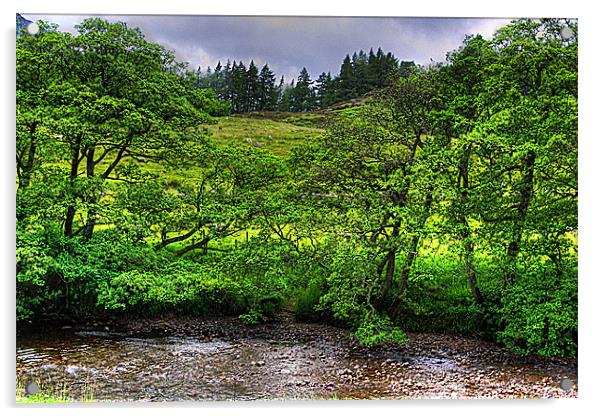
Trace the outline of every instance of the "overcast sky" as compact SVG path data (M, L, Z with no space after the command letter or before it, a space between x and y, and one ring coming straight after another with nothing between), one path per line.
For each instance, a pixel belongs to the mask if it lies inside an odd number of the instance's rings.
M283 74L288 79L296 77L303 66L307 67L313 79L323 71L338 74L342 60L346 54L362 49L366 51L380 47L386 52L391 51L397 58L427 65L431 60L440 61L445 59L445 53L458 47L466 34L480 33L488 38L500 27L508 23L506 19L448 18L303 17L187 16L114 16L100 16L111 21L123 21L133 27L139 27L149 40L160 44L176 52L178 60L186 62L193 68L200 66L204 69L208 66L214 67L219 59L223 64L227 59L248 62L252 59L260 66L267 62L272 70L279 76ZM57 23L61 30L74 32L73 26L89 16L71 15L45 15L23 14L30 20L45 20Z

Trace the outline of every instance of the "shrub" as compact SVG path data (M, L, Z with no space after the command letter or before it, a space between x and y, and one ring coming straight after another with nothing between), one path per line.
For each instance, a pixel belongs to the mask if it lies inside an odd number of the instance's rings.
M570 270L560 277L552 271L545 268L535 268L522 274L518 282L504 293L500 310L503 328L498 335L498 340L522 355L534 353L547 357L568 355L576 357L577 349L577 274L576 269Z
M253 309L246 313L239 316L239 318L244 324L249 325L255 325L266 321L266 317L261 313L256 310Z
M388 317L370 311L366 313L359 326L353 333L353 337L357 339L361 344L370 347L377 345L387 346L400 345L407 343L408 339L405 333L399 328L394 325Z
M174 312L198 314L223 314L228 315L237 314L247 309L245 297L245 288L237 282L229 278L220 276L208 265L198 264L188 261L180 260L169 263L164 267L152 273L134 270L123 273L113 278L99 288L98 304L109 310L124 309L153 314L168 312Z

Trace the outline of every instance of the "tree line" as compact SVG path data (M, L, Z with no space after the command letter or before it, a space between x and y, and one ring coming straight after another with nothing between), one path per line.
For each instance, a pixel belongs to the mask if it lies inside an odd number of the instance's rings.
M230 102L233 113L256 111L290 111L297 112L314 110L327 107L336 103L359 97L384 86L389 77L409 75L416 66L414 62L400 61L390 52L385 54L379 47L375 53L371 48L368 54L362 50L345 56L338 75L332 76L330 72L322 72L316 80L312 80L306 68L302 68L296 80L286 83L283 75L276 83L276 76L267 63L259 70L252 59L247 68L243 62L229 61L224 65L219 61L213 70L210 66L204 72L200 67L187 75L200 87L213 89L221 100Z

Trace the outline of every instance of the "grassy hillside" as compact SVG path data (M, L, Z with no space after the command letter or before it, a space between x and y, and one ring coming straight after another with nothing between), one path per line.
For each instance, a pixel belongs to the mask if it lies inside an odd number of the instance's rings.
M212 134L211 139L222 145L256 145L264 148L279 156L286 156L292 148L307 140L321 135L329 121L340 114L352 111L373 99L371 95L366 96L338 103L327 108L310 112L259 112L243 113L217 118L217 124L211 124L205 125Z
M307 140L318 136L323 133L323 123L327 116L323 113L285 113L271 112L269 113L249 113L217 118L217 124L205 125L211 131L211 139L222 145L247 146L252 145L262 147L279 156L286 156L291 148Z

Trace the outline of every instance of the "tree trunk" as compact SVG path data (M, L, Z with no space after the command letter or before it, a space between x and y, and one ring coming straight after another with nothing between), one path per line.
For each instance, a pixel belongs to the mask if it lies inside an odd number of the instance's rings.
M391 247L387 252L383 261L379 266L378 274L381 275L383 270L386 265L385 276L385 280L381 290L377 309L381 309L385 302L386 298L389 293L393 284L395 270L397 249L395 247ZM397 220L393 226L393 230L391 235L394 239L399 236L399 230L400 224Z
M417 255L418 248L421 237L421 233L417 231L413 237L411 242L406 260L400 276L400 286L396 297L389 307L389 315L394 319L398 314L402 304L402 298L407 288L409 276L414 262ZM420 220L419 227L422 228L425 224L430 215L430 211L433 199L430 189L425 198L423 215Z
M158 251L158 250L162 249L167 246L174 243L183 241L191 237L199 230L200 226L197 226L192 229L186 233L178 236L167 238L164 233L162 237L162 241L154 246L154 249Z
M523 163L523 176L520 188L520 197L517 215L513 225L512 237L507 248L507 259L504 274L504 279L506 287L511 286L516 281L517 275L516 264L520 249L520 244L522 239L526 217L533 193L534 185L534 171L536 156L535 152L529 151Z
M180 256L185 254L191 251L196 249L201 248L203 249L203 253L205 256L208 252L208 242L210 241L210 237L206 237L201 240L186 247L176 252L177 255Z
M97 209L95 205L97 201L94 189L91 194L85 199L89 205L87 214L86 223L84 226L83 233L84 238L87 240L91 239L96 222ZM86 175L89 179L93 179L95 175L95 163L94 159L95 155L95 146L90 146L86 154Z
M418 246L420 241L421 235L418 231L413 237L410 250L408 254L407 259L401 274L400 283L400 287L403 291L407 287L407 283L409 276L410 271L414 261L417 255ZM420 222L420 228L424 227L425 224L430 215L430 211L432 203L432 193L429 191L426 196L424 204L424 212Z
M77 140L75 144L72 148L71 166L69 178L69 188L68 202L64 225L64 235L70 238L73 234L73 225L76 212L75 201L77 197L75 190L75 182L77 178L80 160L79 154L80 152L80 140Z
M467 278L471 291L476 303L480 305L484 303L484 298L478 286L476 272L473 265L474 257L474 245L470 239L468 224L466 223L463 229L462 237L464 242L464 263L466 268Z
M24 189L28 187L30 183L31 178L31 174L33 170L35 162L35 158L37 149L35 138L35 133L37 129L37 122L33 122L29 127L29 131L31 139L27 153L27 158L24 160L18 157L18 165L19 183L18 185L19 189Z
M460 236L463 242L464 253L463 253L465 268L466 266L467 280L472 294L477 304L482 304L484 300L481 292L478 287L476 272L473 265L474 257L474 244L471 240L471 233L467 218L464 212L462 212L460 222ZM468 201L469 175L469 160L472 146L468 145L464 152L460 161L458 180L458 188L460 188L460 194L461 208L464 211Z

